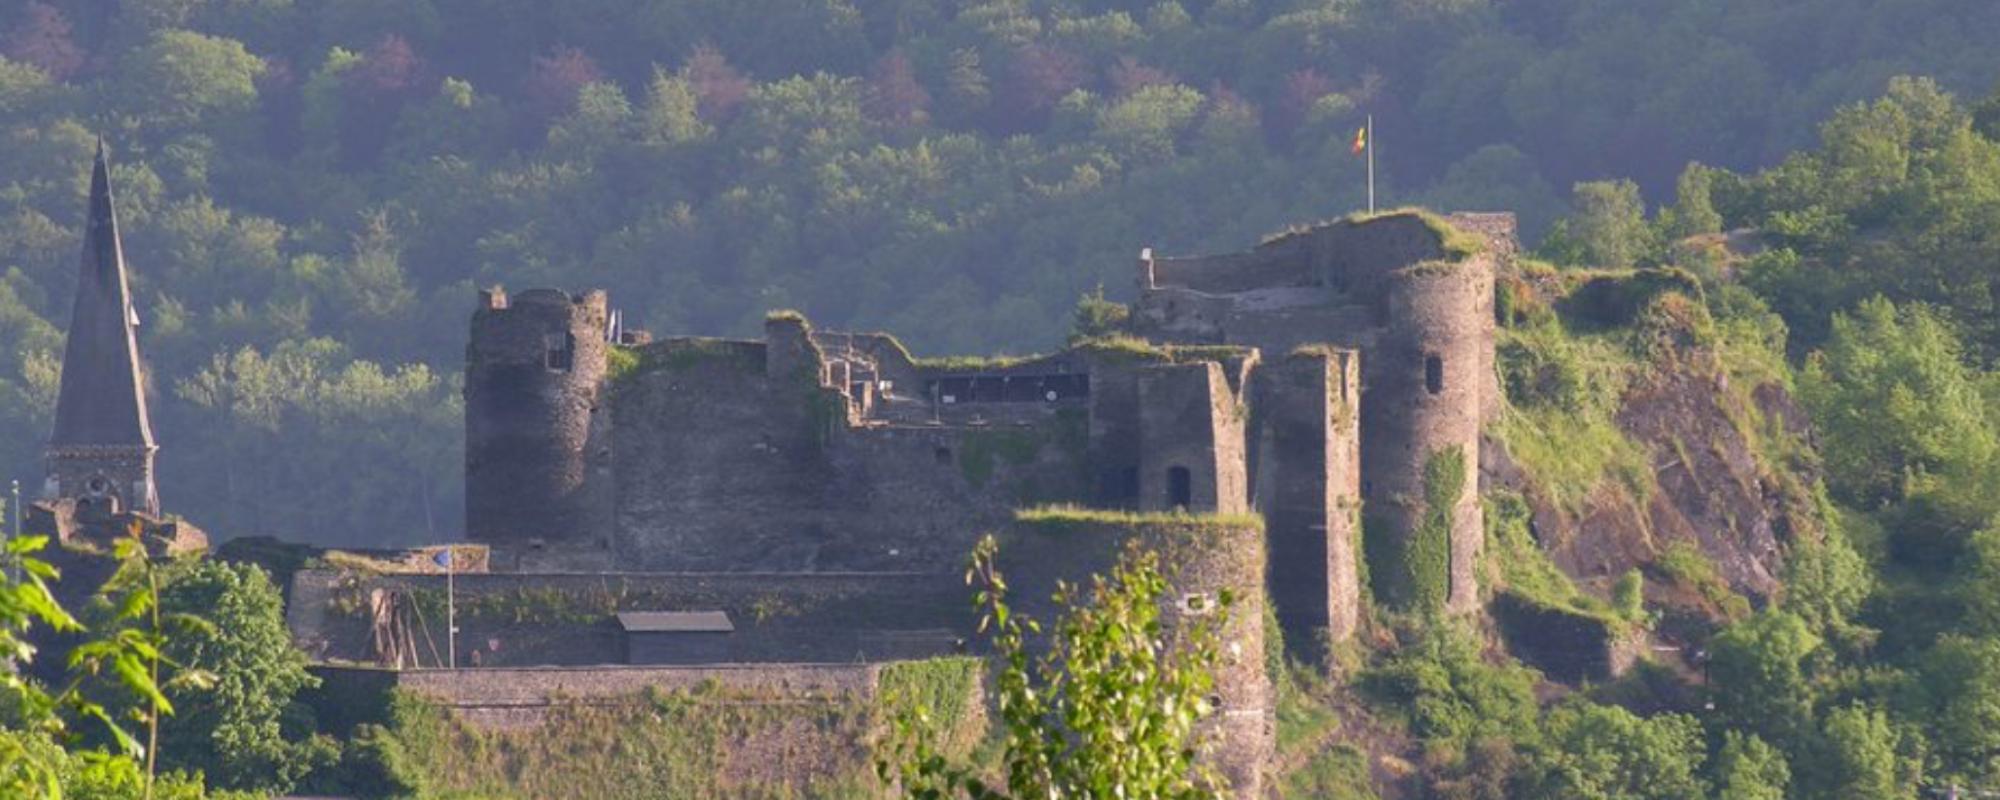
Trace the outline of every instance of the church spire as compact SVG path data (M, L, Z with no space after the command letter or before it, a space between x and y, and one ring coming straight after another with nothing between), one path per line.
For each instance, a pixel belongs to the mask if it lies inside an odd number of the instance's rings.
M77 289L66 344L55 425L47 455L50 495L83 500L111 500L113 508L158 513L152 465L156 448L151 429L135 332L136 323L112 198L105 149L100 138L93 169Z

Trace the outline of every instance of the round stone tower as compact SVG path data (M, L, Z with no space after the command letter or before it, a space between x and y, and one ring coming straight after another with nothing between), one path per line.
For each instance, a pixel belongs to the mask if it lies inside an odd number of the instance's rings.
M1462 611L1478 607L1477 560L1483 541L1483 514L1478 500L1477 475L1484 397L1493 379L1481 371L1491 369L1493 272L1490 257L1478 254L1457 262L1435 261L1416 264L1393 273L1387 292L1387 330L1366 364L1371 382L1363 396L1363 505L1372 529L1371 577L1377 596L1400 608L1441 607Z
M601 290L578 295L547 289L529 290L511 298L497 288L481 292L481 304L473 315L465 375L466 526L470 539L497 545L536 545L581 540L592 534L585 520L593 519L587 485L587 445L607 366L607 297Z

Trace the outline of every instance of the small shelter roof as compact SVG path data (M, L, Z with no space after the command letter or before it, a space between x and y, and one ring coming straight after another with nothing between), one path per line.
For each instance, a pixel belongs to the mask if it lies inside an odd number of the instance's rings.
M734 627L726 612L718 610L707 611L643 611L621 612L616 615L621 628L628 633L733 633Z

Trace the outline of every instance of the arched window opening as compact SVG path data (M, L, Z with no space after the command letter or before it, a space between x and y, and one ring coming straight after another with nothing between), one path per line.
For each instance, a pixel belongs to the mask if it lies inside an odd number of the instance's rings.
M1427 391L1432 395L1436 395L1442 392L1444 384L1444 377L1441 357L1436 354L1428 354L1425 360L1425 382Z
M1182 466L1173 466L1168 469L1168 504L1170 508L1186 508L1192 506L1192 477L1189 469Z

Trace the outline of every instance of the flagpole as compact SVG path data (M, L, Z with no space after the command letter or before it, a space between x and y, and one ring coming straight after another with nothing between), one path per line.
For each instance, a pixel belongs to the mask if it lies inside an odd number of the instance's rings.
M448 668L456 670L455 648L455 640L457 631L455 619L455 548L448 544L446 552L447 580L447 610Z
M1376 210L1374 168L1375 137L1372 126L1372 113L1366 116L1366 133L1364 139L1364 145L1367 162L1367 196L1369 213L1373 214Z

